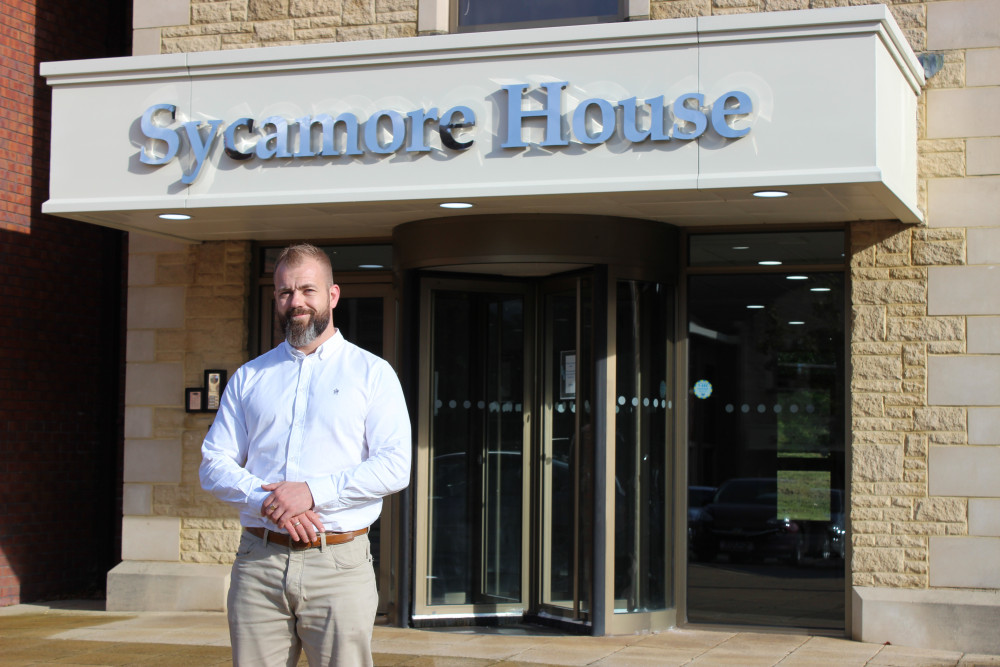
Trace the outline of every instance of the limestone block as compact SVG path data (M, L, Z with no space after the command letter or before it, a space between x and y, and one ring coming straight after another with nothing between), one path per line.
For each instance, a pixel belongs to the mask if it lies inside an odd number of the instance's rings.
M179 482L181 477L181 453L180 442L176 440L134 440L126 439L124 443L124 469L123 473L125 482Z
M162 49L162 53L166 54L173 53L190 53L219 50L221 46L221 41L218 35L202 35L193 37L163 38Z
M873 281L855 281L853 285L853 303L863 305L870 305L904 303L909 304L926 302L925 286L922 282L914 281L891 281L875 280Z
M124 516L122 526L122 560L169 561L177 561L179 557L179 537L180 519L172 517L140 517Z
M230 2L211 2L209 3L200 3L191 5L191 21L196 24L229 22L231 18L230 7Z
M132 51L131 55L135 56L146 55L157 55L160 53L161 39L161 32L160 28L146 28L132 30Z
M338 41L344 42L382 39L386 38L387 30L386 26L371 25L369 26L343 27L338 30Z
M415 24L405 23L407 24L402 24L386 25L385 38L389 39L402 38L407 38L416 36L417 32Z
M935 522L898 521L892 523L890 527L893 534L905 535L907 534L925 536L938 536L945 535L947 531L947 524Z
M855 447L853 462L853 479L860 481L890 481L902 479L903 461L903 448L899 446L864 445Z
M921 242L915 242L913 248L913 263L927 266L940 265L960 265L965 263L965 244L959 240L949 242L935 242L931 243Z
M967 351L971 354L993 354L1000 353L1000 317L968 317L968 328Z
M874 585L893 588L922 588L926 587L926 578L920 575L915 575L899 573L875 573L873 577Z
M966 444L967 440L965 432L948 431L946 432L930 432L928 435L929 444L934 445L957 444Z
M917 521L932 522L965 522L967 518L967 505L965 499L957 498L952 498L932 497L934 498L919 499L916 503L914 517Z
M910 457L921 457L926 456L928 443L927 437L923 435L910 433L905 436L904 451L904 455Z
M992 355L962 356L945 356L931 355L928 361L928 405L975 406L989 406L1000 405L1000 384L997 380L1000 376L1000 356Z
M995 175L1000 174L1000 138L976 138L967 140L967 174L971 176L976 175ZM1000 63L997 63L997 71L1000 71ZM1000 54L1000 48L996 51Z
M708 16L712 15L712 0L675 0L667 2L659 2L653 0L651 4L651 19L664 19Z
M968 230L968 264L986 264L991 265L1000 263L1000 228L974 228Z
M183 327L185 294L183 287L175 286L130 286L128 290L127 305L127 329L139 329L178 328Z
M136 406L126 406L124 413L124 435L126 439L143 438L149 438L153 437L153 408Z
M126 362L149 362L156 361L156 332L149 330L135 330L127 332L126 343Z
M927 4L927 49L932 50L941 50L992 47L1000 46L1000 32L996 29L1000 22L1000 4L992 0L965 0L961 2L932 2Z
M929 491L932 495L992 498L1000 498L1000 486L995 482L1000 476L1000 446L935 445L929 448Z
M965 238L966 231L961 228L937 228L923 227L925 228L914 229L913 234L915 239L923 241L932 242L958 240Z
M853 373L852 379L865 380L902 380L902 363L900 358L893 357L860 356L854 358Z
M852 396L852 413L857 416L881 417L884 413L884 397L880 394L856 394Z
M866 356L896 356L902 354L902 346L898 343L866 342L862 341L852 343L851 350L853 355Z
M339 16L342 11L342 0L290 0L288 11L291 17L337 16L339 22Z
M173 363L126 363L126 393L125 402L127 406L148 405L177 405L183 403L184 389L181 364Z
M968 412L968 443L974 445L1000 445L1000 408L994 407L969 407Z
M959 408L935 407L927 407L914 409L914 430L921 431L965 431L967 426L965 409Z
M965 319L961 317L928 317L924 318L888 318L886 336L888 340L919 341L961 340L965 339Z
M1000 538L980 537L955 537L950 536L930 538L930 582L932 586L957 588L994 589L1000 588L1000 567L996 567L1000 560Z
M416 12L418 8L418 4L417 0L376 0L375 6L375 10L380 13L387 12L392 12L411 11Z
M855 586L852 591L852 638L858 641L974 653L1000 653L1000 636L994 629L1000 625L1000 591L975 591L875 588Z
M123 485L123 514L127 515L140 516L152 514L152 493L153 485L149 484L141 484L127 483Z
M926 352L924 346L919 343L909 343L902 346L902 356L904 365L911 366L926 366Z
M396 12L379 12L377 15L377 22L388 26L394 24L408 24L416 22L417 16L415 11L400 11Z
M296 30L294 35L296 40L305 41L334 41L338 30L334 27L326 27L324 28L314 28L302 30Z
M926 306L922 304L889 304L885 306L887 317L894 318L915 318L927 316ZM926 283L926 276L920 279L922 283Z
M156 284L156 256L151 254L139 254L131 253L128 258L128 284L130 287L143 285L147 286Z
M198 542L198 551L204 553L219 553L228 552L235 553L238 547L241 536L240 531L203 531L199 533Z
M248 0L247 9L247 19L253 21L263 21L286 18L289 16L289 0Z
M257 39L263 42L267 42L289 40L293 39L294 35L292 24L288 21L267 21L254 24L254 31ZM221 278L221 272L217 276L214 271L207 273L197 273L197 280L209 280Z
M146 28L153 28L174 25L186 25L189 21L189 0L136 0L132 3L133 17L133 28L137 29Z
M955 341L932 341L927 343L927 349L928 355L956 355L965 353L965 341L959 340Z
M922 178L957 177L965 176L965 157L964 152L941 152L919 153L918 158L918 172Z
M928 205L927 224L934 227L989 227L997 225L997 210L1000 210L1000 176L978 176L962 178L945 178L931 179L928 183ZM995 103L1000 103L999 93ZM1000 91L1000 86L995 89Z
M852 565L852 570L859 572L898 572L903 570L903 551L898 549L868 548L859 547L853 550Z
M342 13L343 21L344 25L351 26L370 25L375 23L375 5L374 0L343 0Z
M988 499L974 498L968 500L968 531L970 536L983 536L1000 537L1000 499Z
M107 611L118 612L151 611L225 611L231 567L221 565L203 565L125 561L112 569L107 578Z

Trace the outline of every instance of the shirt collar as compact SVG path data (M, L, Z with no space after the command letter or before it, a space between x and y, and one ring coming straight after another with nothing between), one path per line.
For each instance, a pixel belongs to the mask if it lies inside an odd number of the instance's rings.
M340 330L336 329L333 336L318 347L313 354L317 356L320 360L325 360L335 353L345 342L345 340ZM301 359L312 355L307 355L290 345L287 340L282 343L290 357L297 359Z

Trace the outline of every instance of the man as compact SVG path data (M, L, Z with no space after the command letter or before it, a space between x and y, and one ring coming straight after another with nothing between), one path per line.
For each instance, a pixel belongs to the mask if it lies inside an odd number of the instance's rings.
M411 439L409 420L399 382L388 363L346 341L332 325L332 313L341 295L325 252L304 243L286 248L277 259L274 276L276 313L287 337L284 343L238 369L226 387L218 413L202 447L201 485L220 499L238 508L244 529L232 571L228 610L234 665L295 665L303 647L310 665L372 666L370 642L378 602L367 532L380 513L383 497L405 488L409 480Z

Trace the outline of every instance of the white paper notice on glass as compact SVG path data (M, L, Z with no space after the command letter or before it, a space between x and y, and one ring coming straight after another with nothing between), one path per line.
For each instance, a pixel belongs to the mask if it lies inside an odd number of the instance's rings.
M576 357L575 350L561 352L560 395L560 400L566 400L575 398L576 390Z

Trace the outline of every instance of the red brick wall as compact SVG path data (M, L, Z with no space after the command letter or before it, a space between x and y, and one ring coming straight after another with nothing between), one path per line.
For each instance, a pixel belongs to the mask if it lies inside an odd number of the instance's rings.
M48 152L50 92L38 72L41 61L128 55L130 2L119 0L0 0L0 307L0 606L42 599L101 594L106 571L118 561L120 549L121 470L125 235L121 232L41 215L40 208L48 193Z

